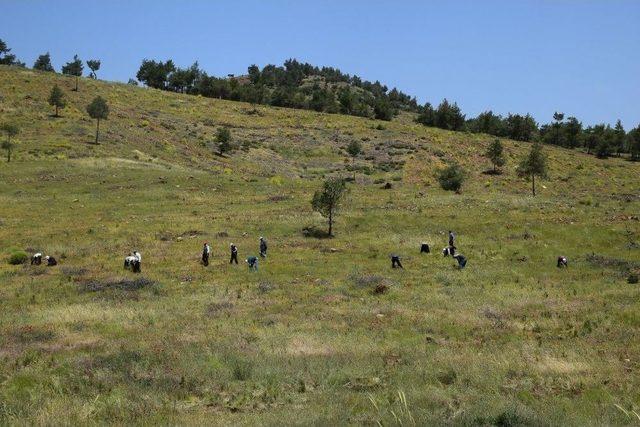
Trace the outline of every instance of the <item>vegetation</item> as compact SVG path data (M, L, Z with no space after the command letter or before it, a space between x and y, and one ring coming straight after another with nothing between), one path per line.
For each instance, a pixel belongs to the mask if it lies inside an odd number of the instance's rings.
M62 68L62 73L68 75L75 76L75 86L74 90L78 92L78 82L79 78L82 74L84 67L81 60L79 59L78 55L74 55L73 60L66 63Z
M108 116L109 112L109 108L106 101L102 97L98 96L93 99L93 100L87 107L87 112L91 118L96 119L96 125L95 144L98 144L99 136L99 130L100 120L106 120Z
M11 157L12 151L15 145L10 139L14 137L19 133L19 129L16 124L7 122L0 125L0 131L4 132L7 139L2 143L1 148L7 151L7 162L11 162Z
M314 211L319 213L328 220L328 236L333 236L333 226L338 209L342 201L346 191L346 183L344 179L338 178L330 178L323 183L323 187L315 192L311 203Z
M451 191L460 192L463 184L466 178L466 173L462 167L456 162L453 162L439 172L438 176L438 180L443 190Z
M89 78L97 79L97 75L96 73L100 68L101 64L100 60L95 59L93 60L87 60L86 63L88 67L91 70Z
M318 67L292 59L285 61L284 66L267 65L261 70L255 65L249 66L247 75L239 77L219 78L210 76L200 68L197 62L188 68L178 68L171 59L166 62L144 59L135 77L149 87L182 93L197 94L207 97L244 101L254 104L267 104L275 106L309 109L321 112L338 113L389 120L400 110L417 111L416 100L394 88L389 91L387 87L378 82L364 81L357 76L351 76L331 67Z
M10 54L11 50L4 41L0 38L0 65L12 65L21 67L25 67L25 64L17 60L15 54Z
M55 107L55 117L59 117L59 109L64 108L66 105L63 92L56 83L53 87L50 93L48 100L49 105Z
M218 151L221 156L228 152L232 150L231 139L231 133L228 127L220 127L217 131L216 136L216 140L218 144Z
M11 163L0 164L0 425L37 425L59 420L75 425L415 425L628 425L634 423L640 379L635 355L640 354L638 284L628 283L638 275L640 199L636 192L640 164L613 156L606 160L546 144L549 187L530 198L530 184L516 176L515 167L532 146L500 136L507 162L501 175L487 180L485 151L496 137L415 125L412 114L403 112L385 124L354 116L277 108L159 91L83 78L80 92L65 91L67 104L61 120L49 117L48 95L55 83L63 89L72 83L65 76L0 65L1 120L20 126L20 140ZM340 209L333 240L306 238L303 229L320 221L308 200L326 179L344 173L344 149L354 139L363 145L357 164L370 172L351 189ZM108 144L90 144L96 125L83 111L96 95L109 100ZM441 189L433 173L454 159L468 172L462 196ZM419 254L420 242L444 248L450 228L457 234L456 246L470 261L463 271L437 253ZM238 245L240 259L258 254L258 236L266 236L270 252L256 273L228 263L229 242ZM224 125L247 147L220 158L209 144ZM6 260L14 250L56 256L57 267L10 265ZM134 276L121 268L123 256L136 248L143 253L142 274ZM203 241L213 246L210 268L199 265ZM390 268L389 254L401 254L404 270ZM568 256L569 269L555 268L558 255ZM393 190L381 189L384 182L393 182Z
M55 72L53 65L51 63L50 53L48 52L45 54L43 54L38 57L34 63L33 67L31 67L35 70L37 70L47 72Z
M547 177L548 170L547 163L547 158L543 151L540 143L534 143L529 153L521 162L518 167L518 174L523 177L526 177L532 181L532 193L534 197L536 195L535 178L537 176L543 178Z
M506 162L503 152L503 146L499 139L494 139L494 141L490 144L485 153L485 155L491 162L493 166L493 172L498 174L500 167L505 166Z
M27 262L29 258L28 254L24 251L19 250L15 250L11 252L7 261L10 265L18 265L23 264Z

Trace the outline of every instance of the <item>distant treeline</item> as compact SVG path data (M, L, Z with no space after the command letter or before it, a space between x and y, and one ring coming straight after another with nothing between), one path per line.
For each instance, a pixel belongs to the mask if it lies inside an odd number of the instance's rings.
M626 133L619 119L613 128L608 124L600 124L586 127L575 117L566 118L564 113L557 112L553 113L553 122L539 126L531 115L509 114L505 118L490 111L486 111L471 119L466 119L457 104L451 104L445 99L436 109L429 102L422 107L415 121L425 125L449 130L488 134L520 141L538 141L548 144L569 148L585 148L587 153L592 153L602 158L623 153L629 153L634 160L640 159L640 125Z
M267 65L261 69L255 65L248 66L247 75L219 77L210 76L195 63L187 68L177 67L172 60L162 61L144 59L136 75L137 80L149 87L176 92L252 103L311 110L329 113L340 113L389 121L402 110L416 113L416 122L428 126L457 131L480 133L522 141L536 141L568 148L581 148L602 158L627 152L633 160L640 160L640 125L626 133L619 119L614 127L608 124L602 124L584 127L578 119L558 112L554 113L552 122L540 126L531 115L509 114L505 117L487 110L474 118L467 119L457 104L444 99L436 108L427 102L423 107L417 104L416 99L395 88L391 89L377 81L371 82L330 67L318 67L292 59L285 61L283 66ZM24 66L2 40L0 40L0 64ZM62 69L62 73L77 76L82 75L82 61L75 55ZM32 68L44 71L54 71L50 61L51 56L47 53L39 56ZM86 63L91 70L90 77L96 78L96 72L100 67L100 60L91 60ZM139 84L136 80L130 79L129 84Z
M379 82L369 82L357 76L352 76L332 67L318 67L292 59L285 61L283 66L267 65L261 69L255 65L248 67L247 75L237 77L233 76L222 78L211 76L201 69L197 62L188 68L177 67L170 59L165 62L144 59L136 75L137 79L149 87L183 93L194 94L210 97L283 107L306 109L330 113L339 113L386 120L391 120L400 110L417 111L418 105L415 99L394 88L390 90Z

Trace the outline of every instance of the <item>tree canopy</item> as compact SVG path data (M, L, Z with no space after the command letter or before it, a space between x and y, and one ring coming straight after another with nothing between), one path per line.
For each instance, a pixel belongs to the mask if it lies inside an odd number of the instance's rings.
M48 72L55 72L55 71L51 63L50 53L48 51L47 53L40 55L39 56L34 63L33 68L35 70L43 71Z
M313 210L319 213L328 220L328 235L333 237L333 226L336 215L341 202L347 190L345 180L341 178L330 178L324 182L322 188L315 192L311 202Z
M517 169L518 175L522 177L526 177L532 179L532 194L536 196L535 181L536 176L543 178L547 176L547 158L542 149L542 145L538 142L535 142L532 146L528 155L522 160Z

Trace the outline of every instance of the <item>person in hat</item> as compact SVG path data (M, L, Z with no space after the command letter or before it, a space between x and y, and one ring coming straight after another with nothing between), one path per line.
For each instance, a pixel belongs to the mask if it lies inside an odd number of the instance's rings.
M209 242L205 242L203 246L202 259L202 263L205 267L209 265L209 258L211 253L211 249L208 243Z
M235 264L238 264L238 250L236 246L232 243L230 245L230 251L231 255L230 260L230 264L234 263L235 261Z
M262 258L266 258L267 254L267 243L265 239L261 236L259 239L260 243L259 242L260 255Z

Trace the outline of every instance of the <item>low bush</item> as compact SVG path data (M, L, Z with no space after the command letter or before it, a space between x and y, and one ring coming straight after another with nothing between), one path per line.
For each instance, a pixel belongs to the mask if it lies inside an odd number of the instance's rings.
M456 163L452 163L442 170L440 172L438 176L438 180L441 186L444 190L451 191L459 192L466 178L466 173L462 167Z
M26 252L22 251L15 251L10 254L10 255L8 259L8 263L12 265L18 265L26 263L29 258L28 254Z

